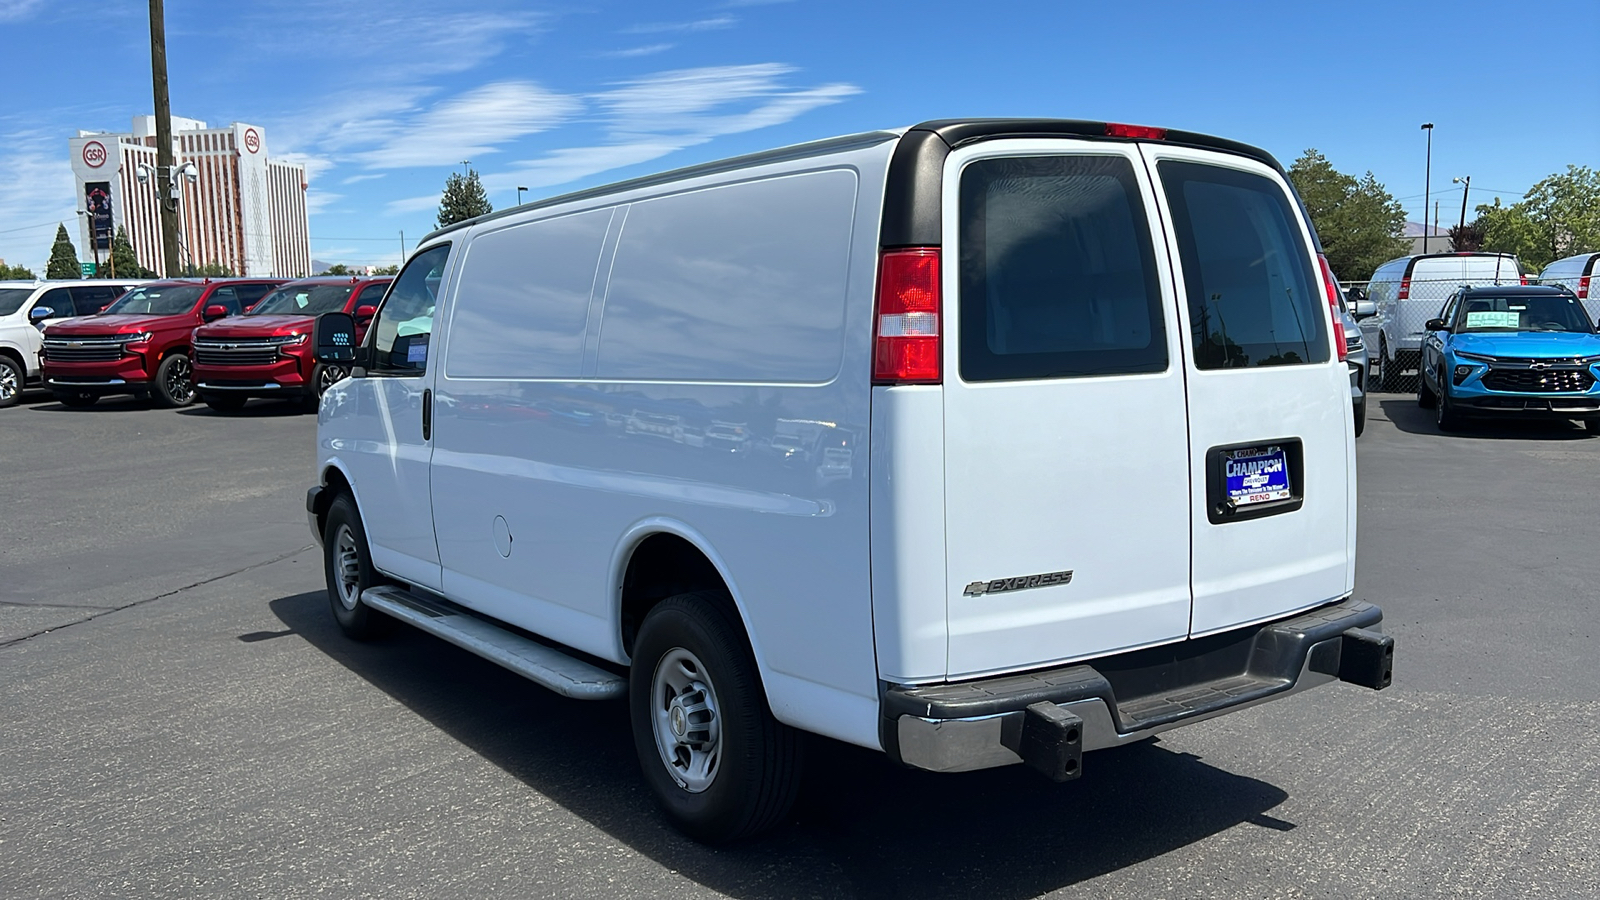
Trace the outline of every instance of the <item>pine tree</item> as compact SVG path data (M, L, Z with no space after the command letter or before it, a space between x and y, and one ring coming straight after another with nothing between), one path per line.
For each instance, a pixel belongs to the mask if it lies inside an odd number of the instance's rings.
M111 254L112 265L104 267L103 277L112 277L112 269L118 278L153 278L154 273L144 268L139 261L124 226L119 226L116 230L112 241Z
M437 217L438 227L442 228L452 224L492 212L492 208L476 171L468 168L466 175L452 173L447 179Z
M58 229L47 266L46 279L74 279L82 277L82 271L75 249L63 224Z

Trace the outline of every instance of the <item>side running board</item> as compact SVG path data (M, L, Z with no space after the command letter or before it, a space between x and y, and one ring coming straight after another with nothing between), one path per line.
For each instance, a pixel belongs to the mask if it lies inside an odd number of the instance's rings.
M627 693L627 679L495 625L441 599L419 596L399 587L383 586L368 589L360 595L363 603L519 674L561 695L577 699L600 700L621 698Z

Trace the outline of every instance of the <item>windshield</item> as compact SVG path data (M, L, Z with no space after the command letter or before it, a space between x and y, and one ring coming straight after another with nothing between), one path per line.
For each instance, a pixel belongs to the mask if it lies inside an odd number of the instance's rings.
M254 307L247 315L302 315L313 316L328 312L342 311L354 287L350 284L320 284L301 286L291 285L273 292Z
M135 288L104 310L104 314L141 314L170 315L188 312L205 289L200 285L167 285Z
M1537 296L1487 297L1474 294L1463 300L1455 330L1460 333L1567 332L1590 333L1594 331L1583 307L1575 297L1566 295Z
M34 288L18 288L0 289L0 316L10 315L18 310L23 302L34 293Z

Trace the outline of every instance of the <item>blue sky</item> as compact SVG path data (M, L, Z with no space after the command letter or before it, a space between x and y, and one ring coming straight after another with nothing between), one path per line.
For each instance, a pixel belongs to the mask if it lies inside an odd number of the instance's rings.
M1205 131L1265 146L1286 164L1312 146L1345 172L1373 170L1416 220L1423 214L1424 121L1434 121L1433 187L1447 225L1459 215L1461 195L1451 176L1472 175L1474 205L1500 192L1509 203L1536 181L1571 164L1600 166L1600 68L1593 63L1594 0L1488 4L1300 3L844 2L829 0L709 0L702 2L451 3L446 0L212 2L167 0L172 111L216 125L242 120L266 127L270 155L305 161L311 170L313 257L330 262L387 264L430 229L446 174L470 158L497 208L514 203L517 184L530 187L527 199L773 146L940 117L1017 115L1104 119ZM66 140L79 129L124 131L132 116L151 112L146 1L0 0L0 258L42 270L56 223L75 216Z

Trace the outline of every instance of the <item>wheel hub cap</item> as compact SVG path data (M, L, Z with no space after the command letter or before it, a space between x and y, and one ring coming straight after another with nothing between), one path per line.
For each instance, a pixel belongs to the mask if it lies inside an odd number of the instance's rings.
M720 714L715 692L705 668L694 654L682 648L676 648L663 655L652 679L653 732L661 761L676 783L690 793L700 793L711 785L719 769L721 756Z
M360 562L353 534L348 526L341 526L335 541L335 563L338 580L338 593L341 604L348 610L354 610L359 599L360 589Z

